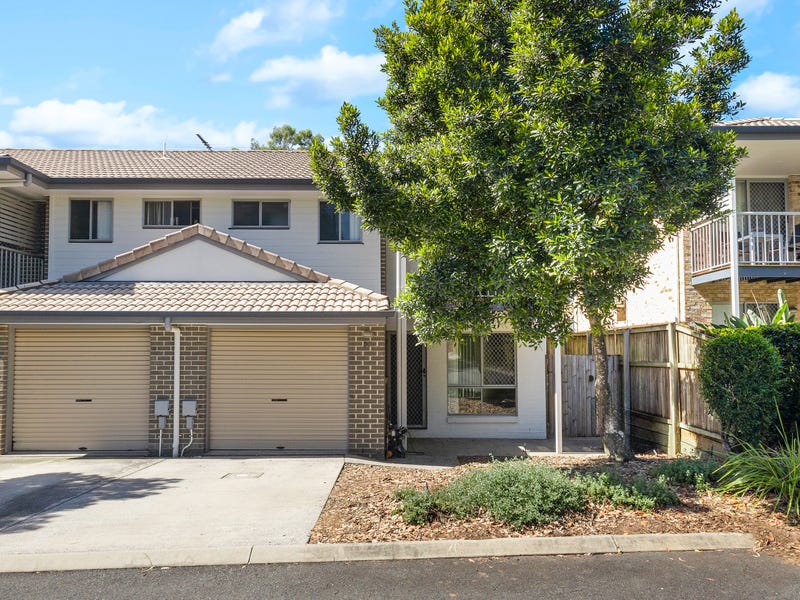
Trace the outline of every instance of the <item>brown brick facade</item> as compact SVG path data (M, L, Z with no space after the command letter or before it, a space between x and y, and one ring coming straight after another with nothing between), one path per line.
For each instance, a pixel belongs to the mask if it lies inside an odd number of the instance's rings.
M788 189L787 210L790 212L800 212L800 175L793 175L788 178Z
M691 323L695 322L710 323L712 318L712 307L709 299L704 296L703 293L693 286L691 282L692 276L692 254L691 235L690 231L683 231L680 235L681 239L683 270L683 276L682 313L679 317L680 321Z
M9 345L9 329L8 325L0 325L0 454L4 454L10 441L6 439L8 406L7 408L7 388Z
M348 330L348 385L349 389L348 410L348 448L350 452L383 459L385 451L385 327L381 325L351 325Z
M207 415L208 411L207 390L209 339L209 328L204 325L180 325L181 337L181 364L180 395L181 401L189 399L197 400L197 416L194 421L194 440L192 446L186 450L186 455L203 453L207 448ZM159 399L169 400L170 412L162 438L162 456L172 456L173 394L173 367L174 337L171 332L166 332L163 326L150 326L150 390L149 423L149 451L157 456L159 435L158 420L154 414L154 400ZM189 442L190 432L185 427L186 421L182 414L181 421L180 445L182 449Z
M782 289L786 295L789 306L792 311L796 311L800 306L800 282L739 281L739 288L740 302L777 303L777 290ZM730 302L730 279L698 285L697 290L710 303L721 303Z

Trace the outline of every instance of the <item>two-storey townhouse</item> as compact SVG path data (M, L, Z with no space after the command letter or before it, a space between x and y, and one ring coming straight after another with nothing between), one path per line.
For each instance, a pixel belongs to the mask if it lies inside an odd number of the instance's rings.
M738 145L746 149L748 155L739 162L729 193L721 202L722 217L703 221L668 241L650 260L651 275L641 288L629 292L617 313L617 325L622 327L673 321L688 322L721 323L725 315L740 315L751 309L770 318L777 308L777 291L782 288L793 312L800 306L800 119L757 118L721 123L718 128L735 132ZM580 316L576 325L578 329L585 329L587 324Z
M408 425L420 437L546 438L545 350L516 346L509 332L425 348L416 345L412 326L391 310L390 301L403 284L406 262L387 249L378 232L363 230L356 215L336 213L313 185L306 152L255 152L0 150L0 224L17 220L0 235L0 247L30 255L40 270L14 271L0 264L10 283L23 283L0 294L0 451L134 451L165 455L209 451L345 451L382 456L387 421ZM25 231L27 246L15 241Z

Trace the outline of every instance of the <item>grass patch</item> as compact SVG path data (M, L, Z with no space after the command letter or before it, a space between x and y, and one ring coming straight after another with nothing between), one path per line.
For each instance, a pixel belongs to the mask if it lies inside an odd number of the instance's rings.
M719 469L720 490L736 495L752 494L762 499L771 494L775 495L776 509L783 503L787 515L800 516L800 437L796 432L791 437L786 433L781 422L780 429L782 444L776 449L767 447L763 443L758 445L742 442L741 451L730 455Z
M446 515L458 519L468 518L484 514L518 529L528 526L542 525L555 521L569 513L585 511L588 501L601 502L643 510L649 510L678 503L678 498L669 486L665 475L654 479L637 479L628 484L611 472L582 476L573 476L553 467L524 460L493 462L488 468L470 471L441 488L421 491L410 488L399 489L395 496L401 501L395 513L400 513L407 523L421 525L431 521L438 515Z

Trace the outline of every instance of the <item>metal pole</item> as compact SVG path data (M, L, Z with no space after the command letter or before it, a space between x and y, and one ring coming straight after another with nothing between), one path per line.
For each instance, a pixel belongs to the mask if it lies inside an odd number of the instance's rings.
M554 422L555 444L555 450L556 454L563 454L563 416L562 375L562 350L561 345L554 346L554 371L555 395Z
M730 201L731 203L731 212L729 216L729 237L730 259L731 307L731 316L741 317L739 293L739 265L737 213L736 186L734 179L731 183Z

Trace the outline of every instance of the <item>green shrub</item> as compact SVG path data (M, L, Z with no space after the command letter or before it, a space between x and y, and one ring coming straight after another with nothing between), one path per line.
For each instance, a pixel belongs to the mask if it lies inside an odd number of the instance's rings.
M452 481L447 485L432 492L409 489L398 490L395 496L402 501L397 510L407 523L422 524L431 520L438 513L447 514L456 518L467 518L484 513L499 521L517 528L548 523L558 519L568 512L581 510L586 502L580 486L559 470L545 465L534 464L524 459L492 463L488 468L473 470Z
M435 515L436 511L436 503L433 494L428 490L421 491L411 488L403 488L395 491L395 497L402 502L395 511L395 513L401 513L403 520L407 523L417 525L422 525L431 521Z
M796 433L788 435L779 418L779 429L782 443L777 449L770 448L763 444L755 445L744 442L741 452L729 455L726 461L720 468L720 486L722 490L736 495L753 494L762 499L769 494L775 494L776 509L783 501L787 515L794 514L800 518L800 438Z
M780 356L782 364L782 376L781 395L779 403L779 410L784 422L790 431L794 428L800 426L800 323L793 322L784 324L763 326L759 330L762 334L776 349ZM776 444L781 442L779 432L774 428L774 434L768 438L767 442Z
M685 458L680 458L661 463L650 474L656 477L663 476L671 483L679 485L690 485L699 490L707 489L716 479L715 471L718 469L718 464L710 460L705 460Z
M513 460L493 463L489 468L471 471L442 488L437 495L438 505L442 511L457 517L473 516L483 511L495 519L518 528L530 525L537 525L553 522L568 512L581 510L585 502L581 489L562 471L546 465L532 463L526 460Z
M701 347L698 375L702 393L711 411L720 419L724 443L730 448L732 438L739 442L757 444L764 440L774 422L774 406L780 395L781 377L781 362L777 350L755 329L731 329L705 341Z
M679 501L676 494L667 484L666 477L662 475L654 479L637 478L629 485L613 472L605 471L600 473L592 474L581 477L580 482L587 497L591 500L598 503L607 501L614 506L619 506L638 510L651 511L658 507L676 505Z

